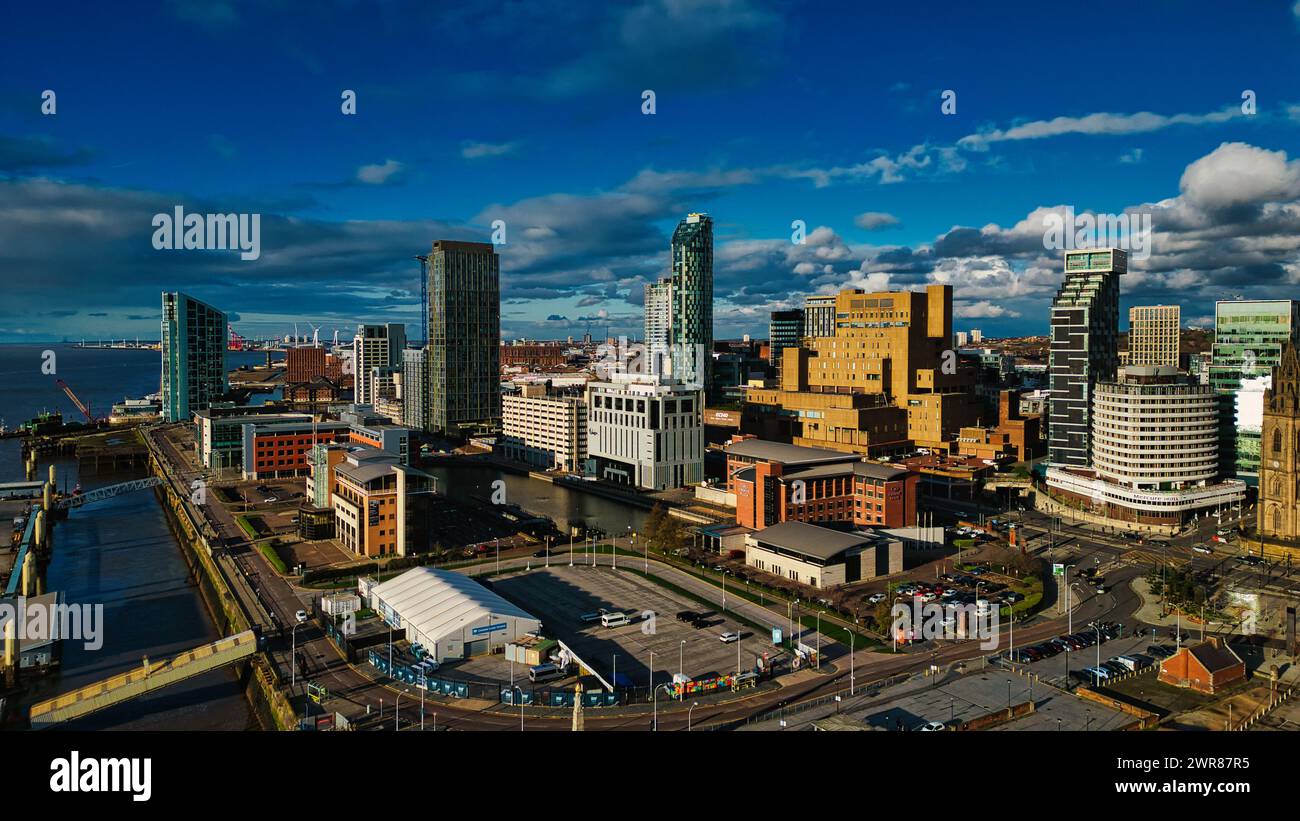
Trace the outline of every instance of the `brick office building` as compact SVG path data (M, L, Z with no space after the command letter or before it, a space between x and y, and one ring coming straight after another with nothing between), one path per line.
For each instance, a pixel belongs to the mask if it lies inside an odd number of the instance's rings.
M905 527L914 523L919 476L903 468L867 461L856 455L735 436L725 450L727 457L727 491L736 495L736 524L756 530L788 521L852 524L856 526Z

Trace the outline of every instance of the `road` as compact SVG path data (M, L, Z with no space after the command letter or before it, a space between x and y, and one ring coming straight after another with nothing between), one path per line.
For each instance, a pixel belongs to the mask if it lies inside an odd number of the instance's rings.
M1070 617L1051 607L1014 629L1015 647L1042 641L1099 618L1130 623L1140 603L1127 582L1145 572L1152 562L1165 560L1195 567L1221 565L1229 556L1223 553L1205 557L1190 550L1217 526L1212 519L1193 532L1171 540L1164 548L1137 548L1123 536L1064 523L1053 538L1055 548L1042 554L1049 561L1071 555L1081 567L1090 562L1104 571L1109 589L1102 595L1075 581ZM235 590L255 609L264 611L274 659L286 676L291 634L274 626L294 624L294 614L309 603L314 591L298 590L272 569L222 504L204 506L214 533L231 548L223 566L234 579ZM418 691L392 688L351 667L314 623L298 627L296 647L305 663L305 675L298 678L295 696L302 703L306 679L325 686L331 694L325 706L354 720L383 711L389 717L400 692L405 722L418 721ZM790 678L786 686L745 699L696 707L692 713L668 701L660 705L659 728L664 731L685 730L689 721L696 727L743 720L793 702L841 691L849 686L850 667L847 649L822 636L823 659L837 662L823 673L807 671ZM979 659L984 653L976 641L919 643L900 653L855 653L852 666L856 687L903 673ZM441 728L483 730L519 730L519 714L502 705L479 708L425 701L426 726L433 726L432 714ZM651 711L631 708L614 712L587 710L584 717L587 729L647 730ZM187 495L190 480L203 474L170 438L153 429L146 432L176 468L172 484ZM651 557L652 573L721 606L720 588ZM759 624L788 625L787 615L728 594L726 607ZM525 711L525 730L568 730L570 717L565 711ZM1031 534L1051 531L1051 517L1031 511L1008 514ZM1242 566L1231 571L1292 589L1292 576ZM631 572L645 567L645 559L619 555L618 563ZM543 560L527 557L501 560L503 570ZM552 553L551 562L568 560L562 549ZM999 650L1010 645L1011 626L1001 625L1008 641ZM812 645L817 639L805 630L804 641ZM612 560L608 554L597 558L604 565ZM574 560L586 558L579 547Z

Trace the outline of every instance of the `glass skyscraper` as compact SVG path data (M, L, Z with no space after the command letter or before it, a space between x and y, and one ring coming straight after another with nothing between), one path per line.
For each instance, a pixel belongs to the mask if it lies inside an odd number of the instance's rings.
M1117 249L1066 251L1065 278L1052 303L1050 320L1049 387L1049 463L1063 467L1086 467L1090 464L1091 408L1094 387L1098 381L1114 381L1118 365L1119 276L1127 272L1127 252Z
M163 416L167 422L188 422L192 412L205 409L228 390L226 359L228 328L227 315L209 305L178 292L163 292L162 297L161 349L161 391L163 398Z
M671 347L672 377L688 386L708 390L711 384L713 337L713 242L712 219L705 213L691 213L677 225L672 238L672 261L669 342Z
M771 311L769 326L769 362L773 367L778 378L781 372L782 351L787 348L798 347L803 332L804 312L798 309Z
M500 286L499 257L492 244L441 240L435 241L428 260L429 326L426 360L429 381L428 404L429 430L462 436L497 430L501 424L500 357Z
M1293 300L1226 300L1216 302L1215 334L1210 367L1210 384L1219 394L1234 397L1225 403L1220 451L1225 474L1251 480L1258 475L1260 454L1260 426L1262 415L1264 380L1280 362L1283 345L1287 341L1300 339L1300 302Z

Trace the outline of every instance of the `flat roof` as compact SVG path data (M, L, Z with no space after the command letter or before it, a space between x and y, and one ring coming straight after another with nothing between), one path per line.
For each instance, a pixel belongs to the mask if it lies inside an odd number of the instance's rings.
M471 578L460 573L429 567L417 567L375 586L371 594L385 603L428 640L436 641L468 624L490 615L495 618L514 618L534 622L533 631L540 629L540 621L520 608Z
M852 461L861 459L860 455L833 450L801 446L758 439L747 439L724 446L725 453L778 462L789 465L820 462L832 460L843 461Z
M761 545L770 545L794 552L826 560L853 548L877 541L876 539L862 534L848 533L797 521L788 521L765 528L753 537Z
M836 463L817 465L788 472L782 476L782 480L798 479L802 480L851 475L885 481L896 479L906 476L911 471L894 466L859 460L851 463Z

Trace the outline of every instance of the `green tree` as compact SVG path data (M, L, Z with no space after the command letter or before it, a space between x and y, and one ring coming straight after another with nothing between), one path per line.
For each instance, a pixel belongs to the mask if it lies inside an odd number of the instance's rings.
M652 548L662 551L664 549L661 543L661 531L665 522L668 518L666 508L661 504L657 504L652 509L644 525L644 537Z

